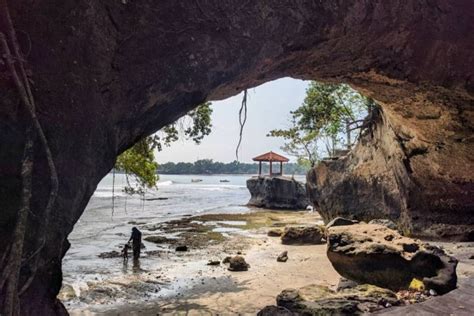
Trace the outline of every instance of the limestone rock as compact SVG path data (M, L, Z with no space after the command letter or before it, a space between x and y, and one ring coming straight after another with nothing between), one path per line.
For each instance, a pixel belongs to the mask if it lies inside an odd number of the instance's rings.
M276 297L277 305L286 309L292 312L296 315L336 315L357 314L371 312L384 308L387 306L399 305L399 301L395 293L389 290L370 285L365 284L349 288L336 292L332 291L328 287L320 285L309 285L299 289L285 289Z
M390 219L402 232L422 236L463 241L474 240L474 199L467 197L474 195L472 180L474 176L471 159L473 151L460 143L449 139L448 132L441 132L446 121L442 120L431 121L432 126L418 119L403 119L395 114L396 110L385 109L378 114L372 129L362 134L359 143L352 149L351 154L336 160L323 160L308 173L306 185L308 195L312 203L318 206L318 211L326 223L337 217L349 218L368 222L375 219ZM435 144L424 141L437 138L444 149L439 149ZM410 108L409 112L424 111L419 108ZM449 109L443 108L443 116L448 115ZM410 127L406 126L406 121L410 121ZM439 106L428 102L433 107ZM451 154L446 153L450 147Z
M359 283L368 283L394 290L407 289L413 278L422 280L426 289L433 289L440 294L445 293L455 288L457 279L455 270L458 260L448 256L441 250L418 242L412 239L402 236L397 232L381 225L369 224L359 224L345 227L333 227L328 230L328 257L335 269L344 277Z
M324 239L324 230L322 227L314 225L316 226L296 226L286 227L281 237L282 243L290 245L291 244L321 244L325 243Z
M305 188L303 184L291 178L282 176L275 176L271 177L267 176L262 176L258 177L253 177L247 180L247 188L249 189L251 196L248 205L267 208L270 209L285 209L304 210L310 203L306 196Z
M67 311L56 298L61 285L61 261L70 245L67 239L100 181L115 164L116 156L146 135L150 135L207 100L221 100L268 81L287 76L307 79L347 83L381 103L383 119L361 137L361 145L335 163L342 162L342 168L318 169L318 185L326 188L314 205L319 206L326 221L353 212L358 219L391 218L405 231L430 232L437 237L448 237L465 232L465 239L474 236L472 154L473 150L472 57L473 1L416 0L398 1L325 1L300 1L297 6L291 1L238 1L202 1L191 4L187 1L89 1L49 0L33 6L31 1L9 1L9 6L19 39L20 49L25 54L28 79L33 82L38 116L49 143L58 173L60 189L51 214L44 249L38 254L37 275L28 291L19 298L23 315L64 315ZM0 92L0 253L6 253L12 241L21 198L21 162L25 139L24 135L25 119L12 77L1 65ZM38 250L45 209L49 196L48 171L42 146L35 146L34 193L31 200L33 216L29 216L24 247L25 256ZM19 277L27 280L32 267L27 262ZM8 33L3 23L0 27L2 33ZM439 230L425 230L439 224Z
M249 267L249 265L242 256L235 256L230 259L229 264L228 270L233 271L247 271Z
M283 252L277 257L277 261L280 262L286 262L288 259L288 253L289 252L285 251Z
M265 307L257 313L257 316L291 316L295 315L294 313L283 307L279 306L270 305Z
M357 220L353 220L340 217L336 217L336 218L332 220L326 225L326 229L336 226L346 226L356 224L359 222Z

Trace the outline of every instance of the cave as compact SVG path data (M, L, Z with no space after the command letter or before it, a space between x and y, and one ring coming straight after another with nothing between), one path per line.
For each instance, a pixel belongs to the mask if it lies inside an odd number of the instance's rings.
M56 297L61 285L61 261L69 246L67 238L83 211L100 180L111 170L117 156L141 138L158 130L204 101L223 99L265 82L287 76L300 79L345 83L377 101L383 111L372 137L362 140L351 159L320 166L308 175L312 198L317 199L326 220L338 215L351 214L362 219L385 215L401 223L406 234L471 238L474 225L473 143L474 115L474 85L472 74L474 43L474 4L471 0L349 1L241 1L199 0L183 2L167 0L35 1L19 0L8 3L36 103L36 111L49 143L58 174L59 190L47 228L46 242L38 254L38 268L31 284L20 298L22 315L59 315L68 314ZM19 209L21 192L21 164L25 139L26 115L3 58L0 64L0 247L2 255L8 252ZM23 253L26 259L37 250L37 238L43 224L42 214L49 195L49 170L42 147L35 146L34 190ZM1 4L0 32L7 33L4 0ZM20 283L26 282L32 271L26 263L21 270ZM335 194L345 195L337 204L331 197Z

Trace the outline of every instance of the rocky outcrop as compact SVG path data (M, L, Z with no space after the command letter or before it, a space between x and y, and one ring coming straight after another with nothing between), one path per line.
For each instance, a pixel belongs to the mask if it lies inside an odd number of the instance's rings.
M247 180L247 187L251 195L248 205L267 208L270 209L285 209L298 210L305 209L310 203L306 196L305 188L303 184L289 177L278 176L258 176Z
M325 240L322 239L325 237L325 232L323 228L315 225L316 226L294 226L286 227L281 237L282 244L292 245L295 244L324 244Z
M355 315L373 312L391 306L397 305L400 303L395 293L389 290L366 284L345 289L335 292L327 287L319 285L309 285L299 289L285 289L276 297L277 306L270 307L270 306L265 307L258 315L270 315L271 310L283 315Z
M359 224L348 226L339 226L328 229L328 244L327 255L336 271L344 277L359 283L367 283L394 290L408 289L413 279L421 280L427 290L433 289L436 293L443 294L455 289L457 280L456 272L457 260L445 254L442 250L402 236L396 231L390 229L385 226L373 224Z
M405 115L384 107L371 131L366 131L350 154L337 160L322 161L307 175L307 190L310 198L326 222L339 216L364 221L375 219L387 219L393 221L404 234L437 238L464 240L474 240L474 195L472 154L474 155L468 130L473 127L454 124L452 109L432 104L427 97L427 106L405 109ZM432 110L442 117L435 119L420 119L420 112L430 114ZM455 137L456 131L458 127L459 135Z
M367 214L382 212L414 232L429 221L432 229L438 229L437 224L472 224L473 169L472 165L473 93L472 66L474 6L471 0L393 1L332 0L316 1L193 1L111 1L55 0L38 2L20 0L8 1L33 89L38 116L49 142L58 173L60 188L47 229L46 242L39 253L36 273L30 287L20 298L23 315L53 315L67 312L56 297L61 287L61 261L69 246L67 238L83 211L99 182L113 167L116 156L131 146L139 139L160 129L204 101L222 99L264 82L287 76L298 78L347 83L381 103L383 118L371 139L364 138L358 149L357 159L345 161L352 173L346 173L334 166L325 166L317 176L310 175L311 183L325 183L324 171L340 185L332 186L342 202L331 201L328 194L322 194L321 206L334 204L341 213L360 208ZM11 242L20 202L21 182L20 170L27 119L3 57L0 66L0 253L6 253ZM34 189L24 248L25 259L36 252L50 185L43 148L37 144L35 148ZM367 187L372 187L370 194L375 195L383 209L362 203L368 193ZM25 284L33 270L28 261L21 271L20 284ZM325 218L333 217L327 206ZM6 33L2 18L0 32Z

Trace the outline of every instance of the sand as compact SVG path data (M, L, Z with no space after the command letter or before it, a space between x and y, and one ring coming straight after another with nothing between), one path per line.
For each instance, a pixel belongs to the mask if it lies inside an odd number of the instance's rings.
M110 305L97 302L81 308L69 308L70 315L153 315L162 314L212 315L245 314L254 315L266 305L275 304L275 298L284 288L296 288L311 284L318 284L336 286L340 277L332 267L326 256L326 245L302 245L296 246L282 245L279 237L267 237L266 232L275 226L320 223L321 218L315 213L278 212L280 213L264 213L247 221L248 225L246 230L230 233L223 242L200 249L193 249L185 253L176 253L171 251L155 259L163 264L158 271L143 271L134 277L144 282L155 279L162 283L157 297L129 304L125 302L121 304ZM235 255L240 253L251 267L246 272L232 272L227 270L227 265L207 266L208 260L215 259L221 260L228 255ZM288 251L289 261L282 263L275 260L282 251ZM115 284L124 284L124 292L131 281L128 274L125 279L110 281ZM223 215L223 219L228 224L228 215ZM210 216L208 220L216 220Z

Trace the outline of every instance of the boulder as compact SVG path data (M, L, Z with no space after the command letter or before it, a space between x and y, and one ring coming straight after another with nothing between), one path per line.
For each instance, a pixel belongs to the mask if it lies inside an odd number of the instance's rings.
M359 224L350 226L329 228L327 233L328 243L327 255L336 271L344 277L359 283L367 283L394 290L407 289L414 278L421 280L427 290L432 289L441 294L451 291L456 287L456 272L457 260L445 254L441 249L427 245L406 237L401 236L398 232L381 225L371 224Z
M323 239L325 235L324 229L320 226L298 226L286 227L281 237L282 244L322 244L326 242Z
M286 262L288 259L288 253L287 251L283 251L277 258L277 262Z
M281 209L304 210L310 203L306 196L306 191L303 184L291 178L282 176L258 176L247 180L247 187L251 195L248 205L252 206L268 208L269 209Z
M382 309L389 306L398 305L399 301L395 293L389 290L370 285L365 284L349 288L336 292L325 286L319 285L309 285L299 289L285 289L276 297L277 305L293 313L288 315L341 315L367 313Z
M357 220L353 220L340 217L336 217L336 218L330 221L326 226L326 228L328 228L338 226L344 226L356 224L359 222Z
M230 260L233 258L230 256L226 256L222 261L223 265L224 264L230 263Z
M228 270L231 271L247 271L249 267L249 263L248 265L245 260L242 256L235 256L231 258L229 262L229 266Z

